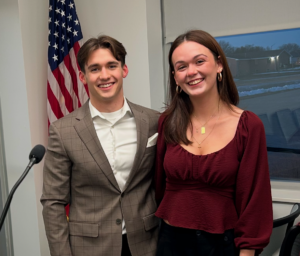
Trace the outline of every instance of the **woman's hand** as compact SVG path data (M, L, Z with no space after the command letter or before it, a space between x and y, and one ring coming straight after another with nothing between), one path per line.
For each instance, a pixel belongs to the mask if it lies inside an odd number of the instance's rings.
M239 256L254 256L255 254L255 250L241 249L240 252Z

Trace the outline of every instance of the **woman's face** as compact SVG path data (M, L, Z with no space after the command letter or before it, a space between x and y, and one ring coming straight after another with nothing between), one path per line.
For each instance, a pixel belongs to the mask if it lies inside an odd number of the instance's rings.
M219 60L215 60L214 56L210 50L204 46L198 43L191 41L186 41L179 45L174 51L172 55L172 60L174 68L174 73L173 71L174 78L178 86L180 86L190 97L194 97L206 94L214 89L217 89L217 73L221 72L223 68L221 63Z

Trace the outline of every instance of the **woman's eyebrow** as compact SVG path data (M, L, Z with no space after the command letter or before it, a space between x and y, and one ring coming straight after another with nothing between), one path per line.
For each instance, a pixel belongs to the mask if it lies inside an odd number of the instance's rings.
M201 56L203 56L207 57L207 55L203 54L199 54L193 57L193 59L195 59ZM178 64L186 62L184 61L178 61L173 65L176 66Z

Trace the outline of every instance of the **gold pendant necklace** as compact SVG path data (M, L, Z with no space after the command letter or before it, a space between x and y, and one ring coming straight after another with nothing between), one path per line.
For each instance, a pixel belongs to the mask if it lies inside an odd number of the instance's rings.
M208 122L213 116L213 114L199 129L199 127L195 127L196 131L196 133L199 133L199 130L200 128L201 134L205 134L206 131L205 126Z
M195 126L196 132L197 133L199 133L199 129L201 129L201 134L205 134L206 130L205 129L205 125L206 123L199 128L196 128Z
M218 117L215 123L214 124L212 129L206 137L199 143L193 135L192 129L191 131L191 135L192 137L198 145L198 146L196 147L201 148L201 144L207 139L214 129L215 126L219 119L221 112L220 110L218 116ZM218 108L219 110L219 107Z
M196 133L199 133L199 129L201 129L201 133L202 135L206 133L205 125L209 122L214 115L213 113L209 118L204 124L200 126L200 128L195 127L196 131ZM218 104L217 110L219 113L219 101ZM199 120L195 114L194 117L198 120L199 122Z

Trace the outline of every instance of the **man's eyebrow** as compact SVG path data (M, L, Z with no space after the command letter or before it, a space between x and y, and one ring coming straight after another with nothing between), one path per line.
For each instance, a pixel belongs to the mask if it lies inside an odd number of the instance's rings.
M117 61L111 61L106 64L108 65L118 65L120 63Z
M201 56L203 56L208 57L204 54L199 54L193 57L193 59L195 59ZM178 61L173 65L176 66L178 64L186 62L184 61Z
M117 61L110 61L106 63L108 64L106 65L117 65L120 63ZM92 64L88 66L88 69L95 68L95 67L99 67L100 65L96 63L94 64Z
M95 67L99 67L99 65L97 64L92 64L88 66L88 69L95 68Z

